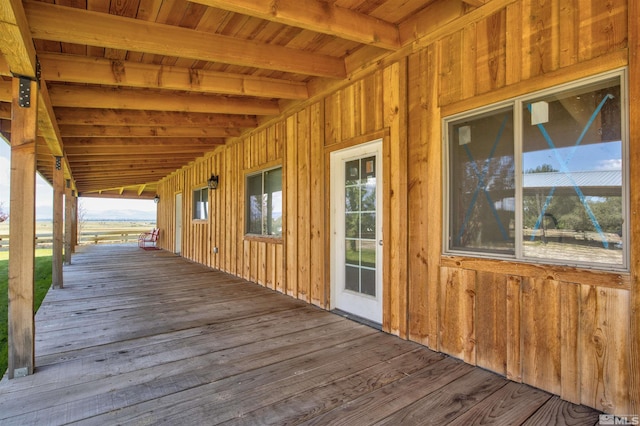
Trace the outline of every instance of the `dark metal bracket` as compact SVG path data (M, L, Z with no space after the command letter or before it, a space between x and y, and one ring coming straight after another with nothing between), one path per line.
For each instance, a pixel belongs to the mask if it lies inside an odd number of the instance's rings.
M28 78L23 77L19 77L19 92L18 105L22 108L29 108L31 105L31 84L32 80Z
M18 105L22 108L30 108L31 104L31 82L36 81L40 86L41 72L41 64L36 56L35 73L35 78L19 75L13 74L14 78L19 78L19 92Z

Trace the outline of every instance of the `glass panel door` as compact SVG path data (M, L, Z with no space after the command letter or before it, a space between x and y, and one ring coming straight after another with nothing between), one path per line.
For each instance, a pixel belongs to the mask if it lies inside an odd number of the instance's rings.
M380 140L368 144L332 153L331 165L332 233L335 237L332 242L332 307L359 316L377 323L382 323L382 219L381 215L382 197L381 165L382 144Z

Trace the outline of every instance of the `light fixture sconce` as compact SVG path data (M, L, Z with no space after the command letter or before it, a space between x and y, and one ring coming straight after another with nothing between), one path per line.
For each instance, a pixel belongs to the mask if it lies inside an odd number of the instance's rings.
M219 176L217 175L211 175L207 182L209 190L210 189L215 190L218 188L219 182Z
M158 204L160 200L160 197L157 193L153 199L154 203Z

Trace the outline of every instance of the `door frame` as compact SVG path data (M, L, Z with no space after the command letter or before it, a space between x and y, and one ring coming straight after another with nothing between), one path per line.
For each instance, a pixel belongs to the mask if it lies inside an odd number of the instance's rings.
M384 210L384 136L366 138L364 143L350 144L334 150L328 153L329 167L329 182L330 194L329 198L330 254L329 268L330 276L330 291L329 304L330 310L338 309L366 320L381 325L384 317L384 251L382 245L383 238ZM377 188L376 207L376 221L377 235L376 278L377 310L373 318L364 316L357 312L352 312L337 305L338 292L344 290L338 287L344 280L338 280L339 267L344 267L344 259L341 264L337 256L344 256L343 249L339 252L336 220L340 212L344 217L344 200L337 200L335 196L344 197L344 180L339 178L343 176L343 160L351 153L354 158L360 158L373 154L377 156L376 165ZM341 169L335 169L338 164Z

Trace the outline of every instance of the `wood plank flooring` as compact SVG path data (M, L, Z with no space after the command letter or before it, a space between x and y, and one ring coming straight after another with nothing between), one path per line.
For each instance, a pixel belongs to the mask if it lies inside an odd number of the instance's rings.
M598 411L564 402L557 397L469 365L235 277L195 264L163 251L145 251L131 245L81 246L71 265L64 268L64 289L50 291L36 316L36 375L9 381L5 377L0 383L0 425L118 424L231 425L277 424L344 425L540 424L595 425L598 421Z

